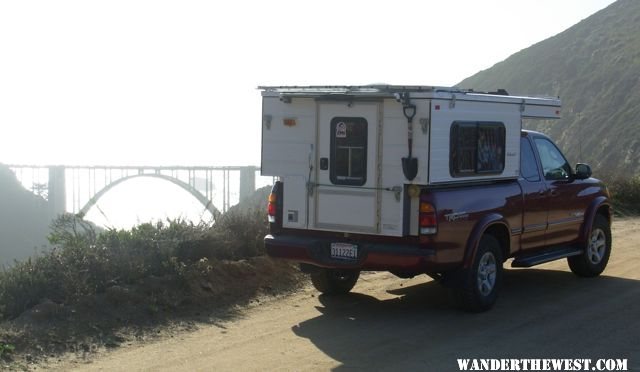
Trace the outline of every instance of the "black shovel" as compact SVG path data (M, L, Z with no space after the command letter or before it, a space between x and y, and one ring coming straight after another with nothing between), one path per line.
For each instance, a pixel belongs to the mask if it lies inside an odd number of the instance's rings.
M404 175L409 181L413 180L416 176L418 171L418 159L412 156L413 129L412 125L412 121L416 113L416 106L412 104L407 104L403 106L403 112L408 121L408 157L402 157L402 167Z

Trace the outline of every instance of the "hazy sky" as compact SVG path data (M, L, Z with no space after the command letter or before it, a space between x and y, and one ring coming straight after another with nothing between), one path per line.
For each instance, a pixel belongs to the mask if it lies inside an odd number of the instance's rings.
M47 1L1 1L0 11L0 162L40 164L131 164L236 165L259 164L261 119L259 85L310 84L368 84L372 83L452 85L526 47L558 33L613 2L609 0L359 1L185 1Z

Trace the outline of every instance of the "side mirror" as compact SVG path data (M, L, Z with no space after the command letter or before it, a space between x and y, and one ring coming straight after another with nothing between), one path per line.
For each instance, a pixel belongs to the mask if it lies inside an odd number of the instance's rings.
M575 178L578 179L586 179L591 177L592 173L591 167L589 165L581 163L576 164L575 173Z

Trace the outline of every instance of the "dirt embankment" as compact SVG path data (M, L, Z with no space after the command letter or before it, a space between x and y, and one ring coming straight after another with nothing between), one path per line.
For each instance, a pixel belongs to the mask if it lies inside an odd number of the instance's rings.
M46 299L24 312L16 318L0 323L0 370L26 370L41 368L43 364L69 359L80 360L89 360L108 350L172 337L182 333L195 330L204 325L225 322L240 316L239 310L259 301L280 296L298 287L301 281L301 274L291 265L262 256L238 261L203 260L191 265L180 280L172 276L149 276L133 284L115 284L95 296L89 296L74 304L62 304Z
M640 245L640 219L615 221L613 230L614 246L609 266L601 277L589 279L578 278L570 272L564 260L529 269L507 269L505 277L505 285L495 308L484 314L467 314L454 309L445 289L424 276L405 281L386 273L368 273L362 276L352 294L338 298L319 296L309 286L285 298L252 305L241 312L241 317L202 327L195 332L183 333L153 343L136 344L110 352L93 361L69 360L46 366L53 369L66 370L150 371L235 370L425 370L458 371L456 358L628 358L629 370L640 370Z

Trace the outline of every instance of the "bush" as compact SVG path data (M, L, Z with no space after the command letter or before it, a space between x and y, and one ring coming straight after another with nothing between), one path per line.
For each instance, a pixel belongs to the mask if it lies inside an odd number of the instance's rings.
M610 191L615 213L621 216L628 216L640 214L640 176L630 178L611 178L606 182Z
M58 303L72 303L84 298L104 291L110 285L125 283L129 284L151 275L163 276L174 273L174 267L171 263L171 257L175 256L176 249L181 242L191 239L197 239L208 231L210 227L205 225L196 225L180 220L139 225L129 231L121 230L110 230L98 235L89 223L72 215L64 215L52 223L49 239L54 248L50 251L26 260L0 272L0 318L14 317L46 298Z
M91 224L73 215L63 215L51 225L50 243L54 246L52 250L22 262L16 262L12 268L0 270L0 319L13 318L45 299L58 303L75 303L82 299L105 291L108 287L118 284L134 284L147 277L154 276L170 276L179 281L184 280L186 271L198 270L203 258L212 260L229 259L242 259L260 255L264 253L263 237L267 232L268 226L263 208L244 209L236 208L221 216L215 225L195 224L181 220L142 224L129 230L110 230L97 234Z
M265 211L260 209L251 209L247 211L232 210L225 214L221 218L212 229L209 237L216 247L225 247L225 252L219 251L213 256L220 259L237 259L257 256L264 254L264 237L268 232L268 224Z

